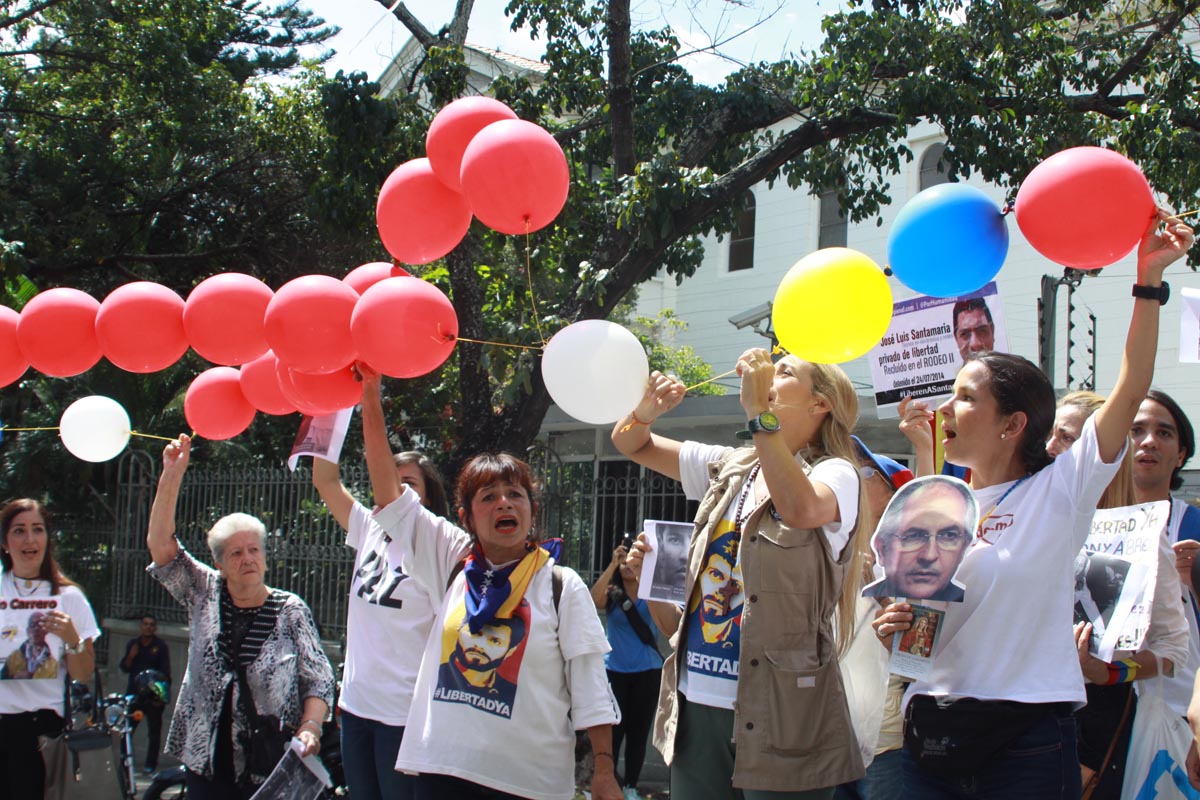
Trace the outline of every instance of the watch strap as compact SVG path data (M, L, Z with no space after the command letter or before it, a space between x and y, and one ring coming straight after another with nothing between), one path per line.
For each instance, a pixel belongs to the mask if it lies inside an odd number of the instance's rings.
M1160 286L1155 287L1135 283L1132 288L1132 296L1136 298L1143 299L1158 300L1160 305L1165 305L1169 298L1170 294L1170 287L1168 282L1163 281Z

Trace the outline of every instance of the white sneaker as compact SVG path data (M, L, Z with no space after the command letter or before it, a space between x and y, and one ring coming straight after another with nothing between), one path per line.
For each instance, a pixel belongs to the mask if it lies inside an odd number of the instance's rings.
M635 787L624 787L623 793L625 800L643 800L642 796L637 791Z

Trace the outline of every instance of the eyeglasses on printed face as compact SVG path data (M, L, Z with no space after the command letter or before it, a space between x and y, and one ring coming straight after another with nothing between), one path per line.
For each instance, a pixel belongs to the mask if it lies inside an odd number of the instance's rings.
M961 550L968 540L967 532L961 528L945 528L934 533L927 530L913 529L905 530L894 537L900 552L913 552L927 547L930 541L931 536L936 535L936 542L939 550L951 552Z

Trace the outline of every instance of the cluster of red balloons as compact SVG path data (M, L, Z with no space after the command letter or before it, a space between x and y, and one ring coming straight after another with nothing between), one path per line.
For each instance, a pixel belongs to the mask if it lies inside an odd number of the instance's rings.
M455 248L465 235L474 216L497 232L515 235L537 231L552 222L565 204L569 186L569 169L561 147L550 133L534 123L519 119L508 106L490 97L470 97L454 101L443 108L430 124L426 139L426 158L411 159L392 172L381 189L377 201L377 225L383 245L397 261L418 265L439 259Z
M205 439L228 439L248 428L258 410L268 414L325 414L357 404L362 392L351 368L356 359L367 362L382 374L407 379L436 370L448 357L457 339L457 316L448 298L436 287L388 263L374 262L357 268L341 279L318 274L296 278L274 292L260 279L241 273L221 273L198 284L184 301L176 292L154 282L137 282L118 287L102 303L78 289L56 288L37 294L20 313L0 306L0 387L18 380L30 366L53 377L69 377L86 371L104 357L121 369L137 373L157 372L174 364L190 348L216 365L193 380L184 402L188 424Z

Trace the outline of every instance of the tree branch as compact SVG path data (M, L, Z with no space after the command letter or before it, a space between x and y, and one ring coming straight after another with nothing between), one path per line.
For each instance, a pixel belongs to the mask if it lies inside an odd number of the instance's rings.
M409 31L422 47L427 50L437 44L438 40L437 36L433 34L410 12L405 3L401 1L392 13ZM392 4L386 0L376 0L381 6L390 9Z
M41 2L35 2L25 10L12 15L0 18L0 29L8 28L18 24L41 12L61 3L65 2L65 0L44 0Z
M1138 49L1107 79L1097 88L1097 94L1102 97L1107 97L1119 86L1125 83L1135 71L1143 66L1153 49L1185 19L1195 13L1200 3L1194 1L1163 18L1154 31L1147 35Z

